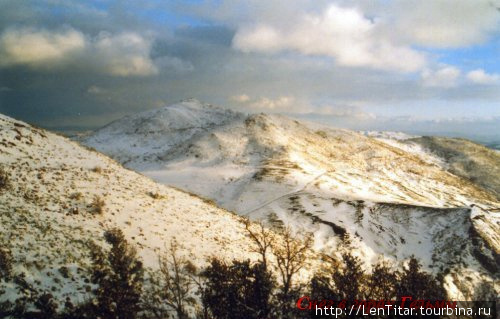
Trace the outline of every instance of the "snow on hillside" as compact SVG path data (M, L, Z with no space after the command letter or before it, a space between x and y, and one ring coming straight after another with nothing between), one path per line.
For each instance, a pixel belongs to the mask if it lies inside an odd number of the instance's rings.
M360 133L366 136L385 140L397 140L402 141L418 137L418 136L408 134L403 132L385 131L360 131Z
M500 201L500 154L491 149L479 144L464 139L456 138L434 137L422 137L416 138L406 141L406 144L418 145L425 149L430 153L443 159L446 164L443 168L452 173L463 178L471 181L481 186L496 195Z
M184 188L214 199L225 207L240 212L273 198L276 192L268 192L270 185L289 191L302 187L313 180L318 189L327 190L337 197L440 207L460 207L480 203L486 207L498 207L498 201L493 195L473 183L443 170L435 156L421 156L419 150L409 151L348 130L328 129L314 130L298 122L282 116L261 114L249 116L206 106L194 101L188 101L164 108L135 115L132 122L127 118L119 120L83 139L83 143L111 156L128 167L140 171L158 181ZM174 129L164 130L163 126L172 127L177 120L169 117L172 111L181 109L189 111L196 110L191 119ZM158 120L150 121L153 116L159 116L161 124L157 129L152 128ZM206 118L204 123L199 122L199 118ZM253 193L260 195L251 199ZM144 126L149 128L144 132Z
M202 105L194 100L187 100L182 104L174 105L126 117L110 124L99 130L99 135L90 135L86 140L88 145L98 145L105 146L105 153L117 159L122 163L133 163L154 161L160 159L163 153L171 148L184 143L197 134L209 131L217 126L223 125L243 115L241 114L209 105Z
M500 212L488 212L477 207L471 208L436 208L397 204L339 200L317 192L302 191L280 198L250 213L253 217L266 220L270 223L277 224L287 223L314 232L317 246L337 250L345 244L346 238L356 255L368 264L376 262L382 255L387 260L395 262L403 260L413 255L423 262L424 266L432 271L446 274L446 287L452 296L460 297L459 291L464 292L482 282L492 282L497 275L500 241L499 230Z
M146 177L126 169L103 155L85 148L65 138L0 115L0 169L6 173L8 180L7 186L0 190L0 245L12 251L16 272L26 272L28 281L40 288L62 293L58 300L64 300L63 296L80 294L80 302L86 293L81 278L86 274L89 266L88 241L92 240L103 246L103 232L112 227L118 227L123 230L129 242L135 246L147 267L157 268L158 256L174 237L184 246L182 253L187 256L196 264L201 265L214 253L223 258L247 259L254 256L250 251L250 243L245 234L242 218L219 208L209 202L198 197L154 182ZM99 207L103 207L103 212L99 213Z
M453 174L479 185L493 194L500 200L500 162L499 151L489 147L461 138L454 138L427 136L414 136L399 132L361 131L362 134L375 138L392 146L417 155L427 162L432 163Z
M137 170L159 182L176 186L212 199L225 208L255 219L262 219L278 225L283 223L314 232L318 248L337 247L346 233L359 254L369 264L381 254L396 261L415 255L421 257L427 267L435 270L448 272L447 281L449 290L456 293L462 284L470 288L484 280L489 281L496 276L493 268L498 268L499 240L499 202L495 195L470 180L454 174L443 167L444 159L426 150L422 145L404 143L410 136L372 137L350 131L306 124L282 116L261 114L246 115L212 107L190 100L152 111L122 119L84 138L81 142L111 156L128 167ZM193 111L182 125L164 132L163 126L171 127L177 119L169 117L173 110ZM160 117L161 125L156 129L157 120L151 117ZM148 133L141 132L144 125L148 127ZM462 276L470 279L463 284ZM142 148L142 156L135 148Z

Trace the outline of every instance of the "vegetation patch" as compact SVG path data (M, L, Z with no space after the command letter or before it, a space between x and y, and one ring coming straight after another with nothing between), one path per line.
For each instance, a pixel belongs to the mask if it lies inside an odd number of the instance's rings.
M7 189L9 185L9 177L6 171L3 167L0 167L0 190L5 189Z

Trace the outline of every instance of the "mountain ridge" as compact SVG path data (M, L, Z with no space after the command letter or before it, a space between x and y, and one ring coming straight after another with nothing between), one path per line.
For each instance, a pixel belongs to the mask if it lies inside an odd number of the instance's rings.
M297 121L281 115L270 115L261 113L235 116L211 121L219 123L206 130L196 132L183 139L170 132L174 142L164 148L149 147L160 143L146 136L134 136L131 140L145 140L146 153L131 161L127 149L131 144L120 144L123 149L108 148L108 144L94 143L100 138L107 139L106 132L99 131L80 141L109 155L125 165L146 175L161 183L174 185L211 199L224 208L278 227L287 225L315 233L316 246L320 249L329 250L344 244L344 236L353 243L352 250L357 251L365 263L372 263L382 255L397 261L407 258L413 254L422 259L425 266L436 271L448 271L447 283L449 291L461 292L459 276L468 276L476 283L497 277L492 270L499 265L499 201L495 195L467 178L454 174L445 168L446 160L427 150L422 144L412 141L370 137L356 132ZM175 105L181 109L185 103L195 103L202 108L202 103L193 100ZM223 112L210 116L226 116ZM176 135L183 135L184 131L179 129ZM114 124L119 128L120 120Z
M425 170L436 176L431 178L443 184L442 189L455 188L449 191L460 195L459 187L464 189L487 202L498 202L495 196L454 174L449 175L439 167L434 167L438 159L422 150L418 152L409 152L398 145L385 143L381 144L378 139L369 138L348 130L332 129L314 131L287 117L277 115L255 114L227 113L211 114L210 123L217 123L208 127L209 131L185 132L184 128L175 132L170 132L166 135L138 134L132 135L133 142L124 137L126 133L114 140L112 136L108 136L105 128L82 140L84 144L95 147L119 161L136 170L146 172L183 160L197 162L199 167L210 165L208 161L232 163L239 160L245 166L257 170L257 166L266 166L266 161L270 162L283 160L295 165L301 165L292 157L301 156L311 165L331 171L336 165L328 165L328 162L337 162L350 167L355 160L359 171L351 173L360 175L367 173L366 163L376 163L375 157L392 158L391 160L407 162L409 167L404 174L411 170L411 166L416 167L425 166ZM403 203L416 204L427 204L432 206L449 205L455 201L455 206L469 205L474 202L462 199L448 198L444 201L413 198L416 191L397 185L397 181L391 185L403 193ZM120 126L130 128L129 122L114 121L113 125L119 130ZM391 182L390 172L380 172L382 176L376 176ZM302 150L313 151L315 156L304 155ZM142 147L134 144L137 139L143 141ZM188 101L188 107L194 103L200 106L200 102ZM214 120L214 118L222 114L225 118ZM381 189L373 195L383 195ZM331 143L333 147L326 147L324 143ZM386 169L390 163L385 163L382 169ZM293 134L303 134L297 139ZM268 163L267 168L272 169L272 163ZM398 201L397 196L388 201ZM180 108L183 102L174 106ZM137 162L129 155L136 156ZM238 114L235 116L227 116L227 114ZM433 182L425 180L428 185ZM353 148L345 147L353 144ZM365 179L364 183L372 182ZM136 149L141 151L136 155ZM345 156L352 156L348 160ZM299 147L293 146L301 143Z

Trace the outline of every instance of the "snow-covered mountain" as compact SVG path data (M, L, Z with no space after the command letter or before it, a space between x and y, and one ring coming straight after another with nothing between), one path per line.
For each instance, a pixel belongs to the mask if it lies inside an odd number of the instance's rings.
M176 186L211 199L226 209L279 226L284 223L314 232L318 248L336 247L342 242L349 241L361 257L368 262L374 261L381 255L397 261L413 255L420 257L429 268L446 273L447 287L452 294L483 281L498 279L500 244L500 203L494 178L481 184L473 179L479 174L460 174L451 168L453 160L433 151L432 146L412 137L368 136L348 130L336 129L312 123L304 123L279 115L254 114L247 115L189 100L174 105L120 119L89 135L80 138L81 142L162 183ZM498 154L491 152L492 161L478 163L485 171L498 160Z
M74 302L82 301L87 294L83 288L88 285L81 280L86 275L90 264L89 251L89 240L104 246L103 231L118 226L124 233L128 241L136 247L146 267L157 269L158 255L164 251L174 237L182 244L181 253L198 265L206 264L206 259L215 253L222 258L239 259L254 258L242 218L215 206L208 201L188 193L158 184L144 176L124 168L120 164L97 152L87 149L64 137L31 126L0 114L0 249L11 250L15 273L25 272L27 281L38 288L56 294L58 300L64 300L66 296L71 296ZM3 295L15 298L15 290Z
M128 167L140 171L156 180L188 189L214 199L223 206L241 213L275 197L276 192L269 193L266 184L281 185L287 190L308 185L318 189L327 191L341 198L370 200L442 207L458 207L467 206L474 203L493 208L498 206L498 198L469 180L465 180L442 169L441 163L444 159L427 152L417 144L411 146L393 145L350 131L318 126L314 128L283 116L259 114L248 116L208 105L203 105L197 101L186 101L179 104L121 119L82 139L83 143L111 156ZM265 186L262 194L257 197L245 198L249 185L256 188L256 193Z

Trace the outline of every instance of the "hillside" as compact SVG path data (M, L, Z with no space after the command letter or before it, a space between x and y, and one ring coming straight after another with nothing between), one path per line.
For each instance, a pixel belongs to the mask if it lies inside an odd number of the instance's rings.
M446 165L443 167L453 174L464 178L481 186L497 196L500 201L500 154L494 150L464 139L437 137L422 137L408 140L409 143L417 143L437 156L445 160Z
M103 231L116 226L123 230L128 241L135 246L146 267L157 268L158 256L175 237L183 247L181 253L198 265L204 264L207 258L214 254L227 259L252 257L249 241L246 236L242 219L198 197L154 182L148 178L124 168L105 156L85 148L61 136L30 126L25 123L0 115L0 165L2 184L0 191L0 245L12 252L15 273L24 272L28 281L38 288L55 293L59 301L72 294L74 301L82 301L86 294L82 278L88 275L89 259L89 240L104 246ZM14 299L14 291L10 296Z
M347 240L352 244L352 249L369 265L382 255L395 261L400 261L412 255L418 256L430 270L447 273L447 287L453 294L473 288L481 282L497 278L500 242L499 213L500 203L494 192L468 178L442 168L446 159L426 150L421 144L376 138L350 131L296 121L283 116L260 114L247 115L203 104L195 100L191 100L115 121L104 128L80 139L83 143L111 156L128 167L137 170L159 182L179 187L214 200L223 207L254 219L260 219L277 226L288 224L296 228L314 232L317 248L324 249L335 248ZM181 121L173 115L190 114Z
M338 197L352 199L371 200L438 207L460 207L478 203L490 208L498 207L498 200L494 195L471 181L443 170L439 163L440 158L424 151L410 152L369 137L351 131L327 128L314 129L286 117L261 114L247 116L211 106L206 108L198 102L190 101L116 121L92 135L83 139L83 143L111 156L128 167L140 171L156 180L188 189L214 199L226 208L241 212L272 198L276 193L265 192L256 202L239 192L241 183L247 189L269 181L284 186L288 191L312 182L319 189L326 190ZM182 124L172 114L192 112L189 118L197 120ZM195 178L197 183L190 183Z

